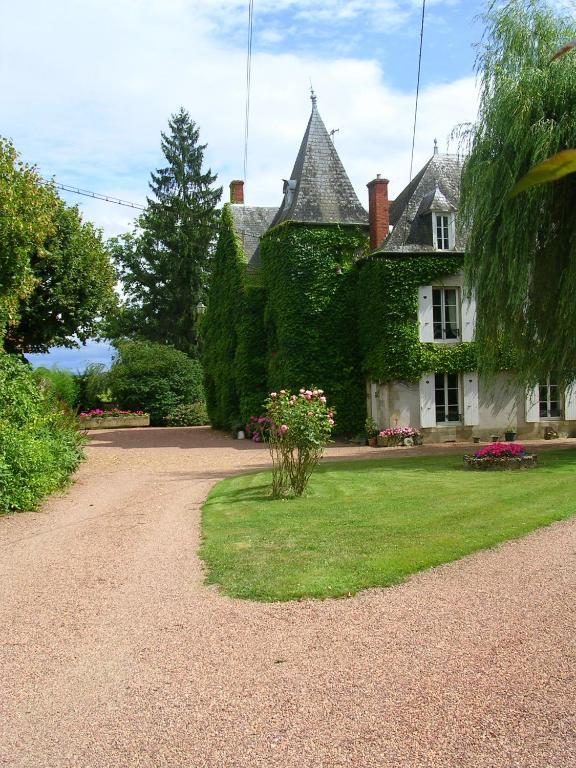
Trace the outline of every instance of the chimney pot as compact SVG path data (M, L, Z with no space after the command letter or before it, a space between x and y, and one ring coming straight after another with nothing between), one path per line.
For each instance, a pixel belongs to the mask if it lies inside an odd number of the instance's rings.
M244 180L232 180L230 183L230 203L235 204L244 204Z
M376 178L368 183L369 199L369 212L370 244L371 250L375 250L383 241L387 236L389 232L389 209L388 188L389 180L381 178L381 174L377 174Z

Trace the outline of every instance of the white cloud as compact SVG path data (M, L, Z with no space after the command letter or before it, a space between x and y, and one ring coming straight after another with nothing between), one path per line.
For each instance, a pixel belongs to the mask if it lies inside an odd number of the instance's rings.
M65 0L50 5L37 0L31 3L13 3L3 10L3 26L0 32L0 69L3 75L3 93L0 108L1 133L12 136L27 161L38 162L43 173L56 175L60 181L138 202L145 200L150 171L162 163L158 141L170 114L183 105L200 126L202 142L208 142L207 160L227 191L228 180L242 176L245 63L244 50L222 39L221 29L244 24L246 3L235 0ZM391 195L396 195L408 178L414 95L391 89L386 73L372 58L267 51L254 54L253 65L247 203L273 205L281 200L281 178L290 173L309 115L308 87L311 78L319 98L319 108L328 128L339 128L335 143L362 201L366 203L365 184L379 171L391 178ZM422 92L415 169L431 154L435 136L442 148L453 125L475 117L475 92L473 80L469 78L429 87ZM259 0L259 13L272 8L298 14L318 17L328 9L340 17L360 14L403 15L416 8L414 0ZM87 216L112 235L128 227L132 211L78 197ZM274 35L274 25L266 27L270 43Z

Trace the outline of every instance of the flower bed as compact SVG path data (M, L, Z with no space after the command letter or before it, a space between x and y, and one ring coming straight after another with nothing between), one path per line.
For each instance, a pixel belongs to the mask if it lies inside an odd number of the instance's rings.
M95 409L85 412L79 413L79 423L82 429L110 429L119 428L142 427L149 426L150 422L150 416L142 411L127 411L114 408L106 410L100 409Z
M537 467L537 456L533 454L528 454L524 446L516 443L492 443L480 449L472 455L464 455L465 468L477 470L502 470L532 468Z
M378 436L378 445L387 447L405 445L405 446L420 445L422 442L420 431L412 427L395 427L385 429L380 432Z

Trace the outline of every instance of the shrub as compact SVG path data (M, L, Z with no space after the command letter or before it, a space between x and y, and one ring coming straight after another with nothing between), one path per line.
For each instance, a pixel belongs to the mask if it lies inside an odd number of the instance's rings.
M99 418L118 418L124 416L142 416L147 415L142 411L130 411L113 408L105 410L97 408L98 409L92 409L88 411L83 411L79 413L79 416L85 418L90 418L94 417Z
M50 388L39 386L31 368L15 356L0 353L0 512L33 509L42 497L62 487L81 460L83 439L77 430L76 419L69 409L58 400Z
M328 442L334 425L333 412L329 410L323 391L319 389L309 390L301 389L298 395L293 395L288 391L282 390L278 393L272 392L266 404L269 421L269 443L273 466L272 494L274 498L290 495L301 496L306 488L312 473L317 465Z
M247 437L254 442L268 442L269 440L270 429L272 424L270 418L267 416L251 416L245 427Z
M183 404L176 407L166 416L166 424L171 427L202 426L209 424L209 421L205 402L199 401L198 402L189 404Z
M394 446L406 444L410 445L420 441L421 435L418 429L409 426L407 427L391 427L380 431L378 437L385 441L388 446ZM408 443L404 441L412 441Z
M100 363L89 363L82 374L77 375L77 379L79 390L78 403L80 410L87 411L100 407L111 400L109 388L109 375L104 364Z
M70 409L74 409L78 406L80 387L76 376L70 371L55 366L51 368L39 367L34 370L34 378L43 386L49 387L55 397L65 403Z
M537 455L527 454L524 445L514 443L492 443L476 451L472 456L464 455L465 466L470 469L488 470L532 468L537 466Z
M202 367L199 362L170 346L148 341L124 341L117 344L117 352L108 377L113 399L121 409L134 410L142 410L149 413L152 425L164 425L168 415L175 407L204 400Z

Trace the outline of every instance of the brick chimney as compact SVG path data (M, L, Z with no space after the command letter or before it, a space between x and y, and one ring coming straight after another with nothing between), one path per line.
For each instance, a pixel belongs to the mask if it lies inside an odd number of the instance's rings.
M230 182L230 203L235 204L244 204L244 180L234 180Z
M383 241L389 232L389 219L388 180L381 178L380 174L376 174L378 176L367 185L369 192L369 215L370 237L370 246L371 250L375 250Z

